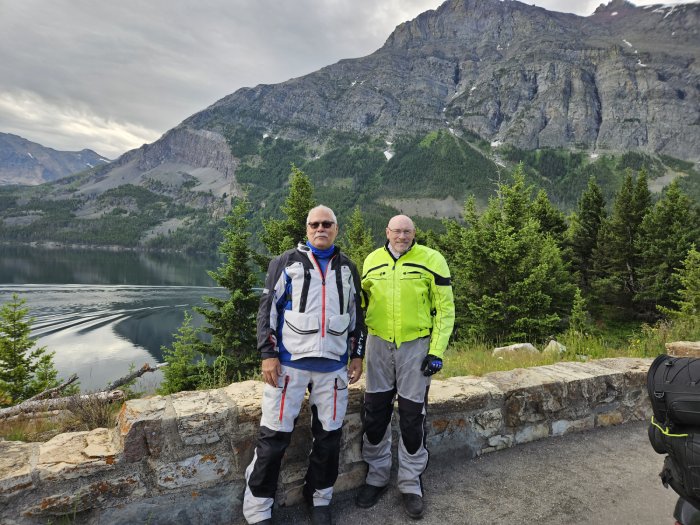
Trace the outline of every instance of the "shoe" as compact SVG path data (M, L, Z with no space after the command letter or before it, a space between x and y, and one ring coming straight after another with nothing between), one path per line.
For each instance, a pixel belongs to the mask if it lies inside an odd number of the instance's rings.
M357 506L363 508L368 508L373 507L387 490L388 486L379 487L367 484L365 484L360 488L355 501Z
M424 506L423 499L420 495L414 494L402 493L402 498L404 509L406 513L410 518L415 519L422 519L424 512Z
M325 506L313 506L311 513L311 521L312 525L333 525L332 514L330 504Z
M271 518L266 519L258 522L252 525L272 525L273 522Z

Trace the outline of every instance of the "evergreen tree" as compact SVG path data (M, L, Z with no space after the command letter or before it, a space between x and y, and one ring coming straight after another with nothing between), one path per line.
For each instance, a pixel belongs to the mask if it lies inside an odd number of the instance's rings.
M363 264L366 257L374 248L373 236L371 230L365 225L364 216L357 205L351 215L348 226L345 230L342 246L344 252L355 264L358 269L358 272L362 273Z
M35 341L30 338L32 318L27 318L29 309L23 306L27 301L13 294L11 300L0 308L0 391L5 405L11 405L19 403L47 389L58 385L57 374L53 364L53 353L47 353L45 347L35 348Z
M584 334L590 325L588 312L586 310L586 302L583 297L580 289L576 287L571 312L569 319L569 329L579 334Z
M197 388L197 380L198 370L195 360L198 356L206 366L206 363L196 348L201 348L201 341L199 337L200 330L191 325L192 316L189 312L185 312L184 320L177 333L171 348L162 346L163 360L168 364L163 370L163 379L158 389L161 396L187 390L193 390Z
M595 178L591 176L588 181L588 185L578 202L577 212L572 218L567 236L571 257L571 270L577 274L580 286L584 292L589 292L593 261L593 252L597 243L600 227L606 216L605 207L605 201L600 188Z
M567 224L564 214L551 203L546 191L542 189L538 193L531 206L531 215L539 221L541 231L552 236L560 247L563 247L564 236L567 229Z
M684 261L682 267L675 272L677 278L681 285L678 295L678 299L672 301L676 306L676 311L669 308L659 307L660 311L666 315L676 318L696 318L700 317L700 252L693 246Z
M674 270L680 267L692 246L700 241L700 226L695 220L695 211L689 198L679 187L678 182L674 181L667 189L662 197L642 220L636 246L640 258L639 281L639 290L635 297L636 302L642 310L653 312L656 306L670 307L680 287L679 276Z
M642 220L650 208L650 196L647 186L646 174L642 170L635 185L631 172L626 173L622 186L615 198L611 217L602 223L594 253L595 291L598 299L604 302L630 308L635 294L639 291L638 274L640 259L638 251L638 236Z
M258 297L253 289L257 280L253 268L252 252L248 242L250 234L247 230L248 222L246 216L248 212L248 205L246 201L240 201L226 218L227 226L223 231L224 238L218 250L223 257L222 266L216 271L210 271L209 275L220 285L230 292L228 299L206 297L205 301L213 308L195 307L195 310L203 315L208 323L203 330L211 335L211 342L203 343L200 347L203 353L214 356L224 355L228 362L226 368L229 380L248 377L259 367L259 357L257 353L256 324Z
M455 306L455 322L454 337L458 339L468 334L466 328L468 324L467 307L467 288L468 282L464 274L465 267L464 260L465 227L453 219L444 219L445 231L435 239L434 243L429 246L439 251L445 258L450 269ZM474 224L470 221L477 221L475 207L475 198L471 195L465 203L464 213L468 224Z
M313 187L309 178L296 166L292 165L289 193L281 210L285 217L281 219L271 219L263 221L264 231L261 235L261 239L271 256L276 256L293 247L306 238L306 219L310 210L316 205L313 195ZM260 265L266 267L266 263ZM258 260L259 264L264 262Z
M539 221L528 213L530 189L526 187L521 165L515 172L513 185L499 185L499 197L490 199L487 209L480 218L473 207L467 210L462 259L456 270L465 280L464 289L466 308L463 320L466 326L459 326L473 337L502 341L540 340L557 330L563 317L570 313L574 287L562 259L560 250L553 238L541 231Z

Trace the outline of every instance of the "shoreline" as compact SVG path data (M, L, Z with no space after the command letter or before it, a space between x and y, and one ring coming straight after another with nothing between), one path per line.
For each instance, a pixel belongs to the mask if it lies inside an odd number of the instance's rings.
M191 255L212 255L207 252L188 252L181 250L160 248L156 249L142 247L138 247L115 245L104 245L65 243L53 241L32 241L28 242L8 241L0 241L0 246L11 246L37 248L49 250L60 249L115 252L154 253Z

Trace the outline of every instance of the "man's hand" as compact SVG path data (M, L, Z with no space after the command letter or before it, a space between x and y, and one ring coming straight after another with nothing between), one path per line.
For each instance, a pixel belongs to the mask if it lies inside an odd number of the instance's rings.
M274 387L278 387L278 379L282 374L282 368L280 362L278 358L268 358L262 360L262 373L264 382Z
M430 376L438 372L442 369L443 363L442 358L438 357L428 353L424 359L421 365L421 370L424 376Z
M362 374L363 370L363 364L361 358L352 358L348 366L348 372L349 384L353 384L357 382L360 378Z

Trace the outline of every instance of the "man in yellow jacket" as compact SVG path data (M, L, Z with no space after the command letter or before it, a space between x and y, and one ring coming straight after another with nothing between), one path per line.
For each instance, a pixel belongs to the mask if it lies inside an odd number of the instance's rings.
M369 334L366 349L366 391L364 403L364 427L362 456L368 467L366 482L359 491L356 502L359 507L371 508L387 490L391 467L391 421L395 397L398 401L401 435L398 447L398 486L406 513L411 518L420 519L424 512L421 476L427 466L428 452L425 447L425 421L428 392L431 376L442 368L442 358L453 329L455 313L449 268L443 256L437 251L415 243L415 228L411 219L403 214L391 218L386 230L387 240L385 246L372 252L364 261L362 281L363 302L366 309L366 323Z

